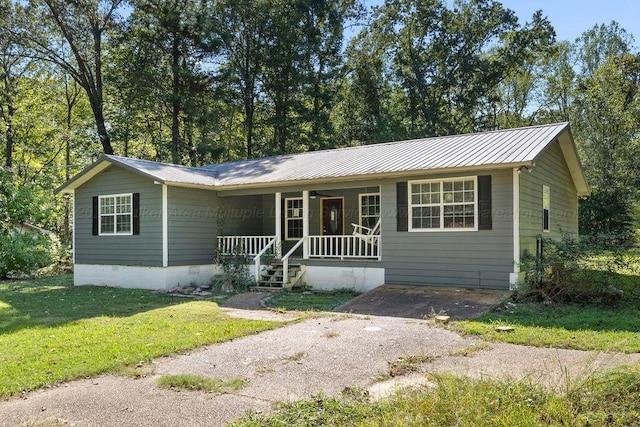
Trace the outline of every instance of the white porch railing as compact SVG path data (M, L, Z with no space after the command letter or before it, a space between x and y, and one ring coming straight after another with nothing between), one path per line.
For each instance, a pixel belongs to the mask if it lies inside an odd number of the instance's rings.
M278 249L276 243L278 239L274 236L265 247L257 254L253 258L255 270L255 278L256 282L259 282L261 275L261 258L273 245L274 247L273 251L275 254Z
M327 236L329 235L322 236L317 235L313 236L308 236L308 253L310 258L362 259L375 259L380 260L380 235L376 235L368 236L366 240L359 236L347 235Z
M268 246L272 245L277 236L217 236L218 249L219 255L242 255L255 256L262 252Z
M298 248L304 243L306 238L303 237L282 257L283 277L283 287L287 286L289 280L288 276L289 272L289 259Z

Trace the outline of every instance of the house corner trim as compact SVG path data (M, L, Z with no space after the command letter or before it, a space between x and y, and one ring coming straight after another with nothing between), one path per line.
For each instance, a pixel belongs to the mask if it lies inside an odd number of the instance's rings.
M168 267L168 189L166 184L162 184L162 267Z

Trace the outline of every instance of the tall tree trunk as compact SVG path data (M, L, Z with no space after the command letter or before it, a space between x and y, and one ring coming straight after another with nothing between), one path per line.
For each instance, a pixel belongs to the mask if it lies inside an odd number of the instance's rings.
M179 120L181 107L180 98L180 62L179 39L177 34L173 34L172 51L172 98L171 102L172 108L172 141L171 146L172 162L175 164L180 164L180 137Z
M13 127L12 125L13 121L13 116L15 113L15 109L10 102L7 106L6 129L5 135L6 141L6 149L5 153L6 157L5 161L5 165L9 170L13 165L13 148L14 144Z

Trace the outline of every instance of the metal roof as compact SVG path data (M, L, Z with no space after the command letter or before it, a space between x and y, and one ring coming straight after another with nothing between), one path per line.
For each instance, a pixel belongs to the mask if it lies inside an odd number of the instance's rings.
M533 162L546 146L553 141L568 128L568 123L554 124L479 133L419 139L279 156L209 165L201 168L219 173L217 186L229 186L288 182L385 174L402 173L416 171L479 167L484 166L506 167Z
M569 123L553 124L487 132L410 140L287 155L214 164L196 168L109 155L104 156L57 191L71 191L113 163L150 177L160 183L185 186L214 187L219 189L294 184L298 182L314 180L344 180L369 177L379 175L395 175L408 174L424 171L440 171L452 169L493 168L505 168L533 164L537 156L550 144L566 132L569 137L570 150L563 148L566 157L578 166L572 168L577 188L586 190L586 183L570 136Z

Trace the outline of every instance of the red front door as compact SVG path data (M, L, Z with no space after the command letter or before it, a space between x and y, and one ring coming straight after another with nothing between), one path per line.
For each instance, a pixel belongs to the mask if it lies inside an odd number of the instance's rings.
M322 235L344 235L343 198L321 198L322 220Z

